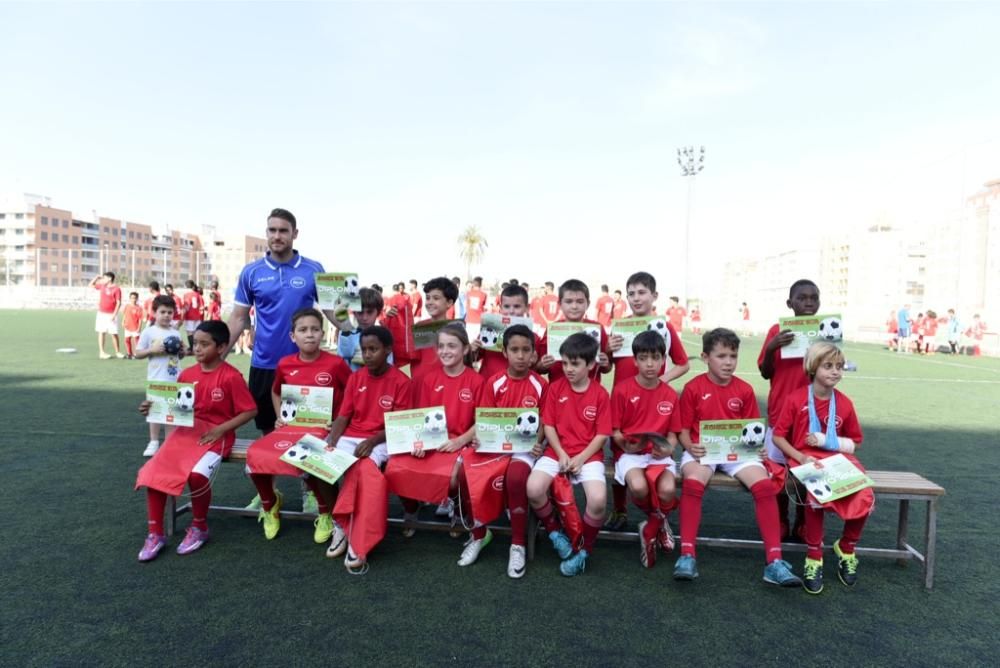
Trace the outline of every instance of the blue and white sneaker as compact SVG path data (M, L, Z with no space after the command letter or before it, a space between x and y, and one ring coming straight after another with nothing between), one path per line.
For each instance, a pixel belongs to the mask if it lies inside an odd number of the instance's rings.
M683 580L688 581L696 579L699 575L697 568L696 561L694 557L687 555L683 555L676 561L674 569L673 576L675 580Z
M548 536L556 552L560 559L565 560L569 558L573 552L571 543L567 536L561 531L557 530L549 533Z
M570 577L582 574L585 570L588 554L586 550L582 549L560 563L560 571L562 575Z
M763 577L764 581L771 584L776 584L783 587L798 587L803 585L802 580L797 576L793 572L790 564L783 560L775 560L766 566Z

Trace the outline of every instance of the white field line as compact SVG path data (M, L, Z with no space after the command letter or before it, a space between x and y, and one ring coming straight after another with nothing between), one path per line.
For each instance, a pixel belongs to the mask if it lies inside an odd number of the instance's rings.
M872 351L853 348L849 350L849 355L853 355L859 353L874 355L884 357L891 355L897 359L908 359L916 361L921 364L928 364L951 367L971 369L1000 375L1000 369L994 369L981 366L929 359L925 356L914 354L902 354L889 351Z
M846 372L843 377L844 380L856 379L863 380L898 381L929 383L941 382L946 383L957 383L962 384L966 383L989 384L995 384L1000 385L1000 380L969 380L959 379L937 378L899 377L892 377L872 376L856 375L851 372Z

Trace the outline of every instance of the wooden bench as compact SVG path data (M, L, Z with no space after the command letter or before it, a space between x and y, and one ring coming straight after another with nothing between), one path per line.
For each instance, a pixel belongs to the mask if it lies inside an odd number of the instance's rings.
M943 488L915 473L887 471L867 471L874 482L875 502L898 501L898 511L895 547L857 547L857 553L861 556L894 559L900 566L915 559L923 565L924 587L929 590L933 587L936 550L938 501L946 493ZM910 502L925 503L925 534L920 550L908 543ZM701 546L760 549L763 545L762 540L699 536L696 543ZM177 507L175 497L170 497L165 524L166 535L174 533L177 516L191 511L190 503ZM716 490L738 491L745 489L738 481L718 472L712 479L709 487ZM602 531L598 535L603 540L638 543L638 533L630 531ZM239 507L211 505L211 512L218 514L257 517L258 511ZM230 455L225 461L243 463L246 459L246 452L252 441L248 439L238 439ZM410 525L417 529L441 531L452 531L451 523L443 521L419 521ZM528 521L527 557L533 559L539 524L532 519ZM282 519L315 519L315 514L282 509ZM781 545L784 552L806 552L806 546L801 543L786 542ZM489 526L494 533L510 535L510 526ZM403 526L402 518L388 518L389 526ZM613 467L608 466L608 476L613 478Z

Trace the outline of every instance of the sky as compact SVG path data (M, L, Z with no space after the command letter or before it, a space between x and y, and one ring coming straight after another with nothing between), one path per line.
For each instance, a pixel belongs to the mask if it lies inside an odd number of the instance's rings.
M682 3L620 2L180 3L0 3L0 191L46 194L58 208L186 229L212 224L224 232L263 234L267 211L283 206L299 218L299 249L332 270L357 271L365 283L464 273L456 241L463 228L476 224L490 244L478 273L494 280L515 276L534 285L574 276L619 287L633 270L653 271L668 294L682 279L684 231L690 204L692 291L711 289L712 268L730 260L814 245L821 236L881 219L909 225L951 215L986 180L1000 178L1000 89L995 81L1000 3ZM691 188L678 171L676 148L705 145L706 165Z

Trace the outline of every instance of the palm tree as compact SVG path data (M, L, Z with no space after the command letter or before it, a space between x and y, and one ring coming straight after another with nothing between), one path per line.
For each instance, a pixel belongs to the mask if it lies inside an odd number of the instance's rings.
M486 239L478 228L475 225L467 227L458 238L459 250L459 255L466 266L466 279L471 281L472 275L472 267L483 260L488 243Z

